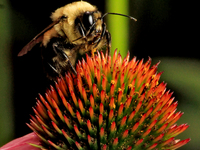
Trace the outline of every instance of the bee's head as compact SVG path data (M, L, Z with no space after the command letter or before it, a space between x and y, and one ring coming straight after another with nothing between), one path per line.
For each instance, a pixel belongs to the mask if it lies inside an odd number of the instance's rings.
M102 27L103 21L102 17L101 12L97 11L88 11L84 12L81 16L76 18L75 23L75 25L78 29L82 37L88 37L92 35L93 37L101 34L103 29Z
M85 27L88 34L92 32L96 33L94 34L99 34L101 33L103 29L102 28L103 21L101 12L97 11L93 11L95 12L85 12L83 16L83 24ZM88 23L89 21L89 25Z
M74 40L75 41L79 40L79 39L91 37L104 36L105 32L105 25L103 19L105 16L109 14L118 15L122 16L127 17L136 21L136 19L130 16L125 15L116 13L106 13L103 15L102 16L101 12L96 10L97 11L87 11L83 13L80 17L77 17L75 21L75 25L78 29L81 35L82 36ZM104 35L101 35L102 34Z

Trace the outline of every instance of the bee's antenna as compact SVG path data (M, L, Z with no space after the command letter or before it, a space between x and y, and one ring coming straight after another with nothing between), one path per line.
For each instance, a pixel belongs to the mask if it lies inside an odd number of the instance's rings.
M135 21L137 21L137 19L131 16L126 15L118 13L106 13L100 18L103 19L106 15L110 14L114 15L118 15L122 16L127 17Z

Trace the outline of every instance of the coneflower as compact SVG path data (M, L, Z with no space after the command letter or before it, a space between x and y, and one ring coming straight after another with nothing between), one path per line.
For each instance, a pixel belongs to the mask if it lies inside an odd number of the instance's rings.
M33 109L35 114L30 120L30 124L27 124L34 132L38 137L39 144L30 142L31 145L38 148L51 150L55 149L59 150L72 149L84 150L88 149L105 150L135 150L144 149L148 150L155 149L176 149L188 143L190 139L180 140L174 138L188 128L188 124L177 125L175 124L184 113L176 111L178 103L172 96L173 93L166 89L166 83L159 81L162 72L157 72L158 63L151 67L151 59L144 63L143 60L139 61L134 58L129 61L129 52L123 60L120 54L115 51L113 57L107 54L97 52L93 59L86 54L86 60L79 61L76 67L77 75L68 73L63 77L58 78L54 86L50 86L44 95L39 94L36 105Z

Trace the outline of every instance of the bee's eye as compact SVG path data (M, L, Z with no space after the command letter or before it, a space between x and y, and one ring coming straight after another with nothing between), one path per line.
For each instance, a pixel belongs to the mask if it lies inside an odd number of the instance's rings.
M91 26L94 22L93 15L91 12L86 12L83 16L82 22L86 30L88 31Z
M91 15L89 15L88 18L90 25L94 24L93 23L93 16Z

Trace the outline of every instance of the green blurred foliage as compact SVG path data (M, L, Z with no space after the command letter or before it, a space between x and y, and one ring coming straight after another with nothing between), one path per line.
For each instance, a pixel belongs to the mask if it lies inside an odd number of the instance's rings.
M11 31L10 14L10 10L8 2L6 0L2 0L0 3L1 7L0 8L0 146L11 140L12 137L14 133L13 128L13 119L12 100L12 89L11 68L10 51L11 45L10 47L11 41Z

